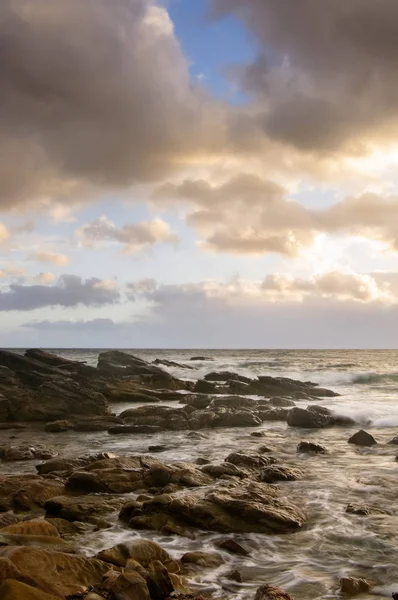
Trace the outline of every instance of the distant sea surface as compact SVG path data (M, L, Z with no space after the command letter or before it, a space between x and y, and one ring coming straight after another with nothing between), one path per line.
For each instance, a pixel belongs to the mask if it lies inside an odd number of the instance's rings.
M19 442L42 443L58 448L60 455L69 456L101 451L124 453L145 453L152 444L166 445L167 450L158 456L163 462L194 461L199 457L221 462L231 452L242 451L255 453L263 443L272 448L279 463L298 467L305 473L301 480L280 484L281 490L296 504L302 505L308 515L308 525L296 534L284 536L248 534L237 537L250 551L250 556L238 562L245 584L229 593L230 598L253 599L256 587L265 582L280 585L297 600L330 600L338 597L339 578L343 576L365 577L379 583L370 593L361 595L364 600L376 600L398 591L398 464L395 460L398 447L387 443L398 434L398 350L340 350L325 351L269 350L130 350L132 354L149 361L159 358L190 365L194 369L166 368L171 374L186 379L198 379L212 371L230 370L253 378L259 375L280 376L315 382L341 393L339 397L319 399L316 403L356 420L355 427L334 427L318 430L302 430L288 427L285 422L266 422L258 428L265 436L259 439L250 436L251 431L243 428L203 430L203 438L194 442L185 431L167 431L153 435L111 436L106 432L81 435L73 431L62 434L24 433L18 434ZM82 548L88 555L139 535L157 540L176 558L186 551L199 550L216 551L214 540L220 535L199 532L194 540L176 536L160 536L153 532L132 532L115 524L115 528L88 535L82 541ZM95 366L101 349L50 349L57 354ZM220 571L204 574L204 582L220 598L225 598L229 584ZM379 443L371 448L360 448L347 443L348 438L360 428L365 428ZM306 439L324 445L329 452L325 455L304 455L296 453L297 443ZM363 516L348 514L345 509L349 503L373 505L386 513ZM131 406L111 405L116 414ZM213 360L190 361L191 356L199 356ZM32 464L28 463L20 468L33 469ZM297 405L305 407L308 402L302 401Z

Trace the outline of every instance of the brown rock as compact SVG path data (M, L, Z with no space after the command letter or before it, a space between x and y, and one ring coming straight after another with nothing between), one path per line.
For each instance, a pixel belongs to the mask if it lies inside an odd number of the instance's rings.
M359 431L349 438L348 443L353 444L360 446L364 446L368 447L377 444L377 442L374 437L370 434L363 430Z
M7 547L0 549L0 557L8 558L24 575L28 576L36 582L37 587L55 596L63 597L81 592L90 586L98 586L102 583L102 579L109 568L107 564L95 559L90 559L80 556L51 551L51 552L37 548L29 547Z
M149 565L146 577L146 581L150 596L152 600L167 600L174 590L174 586L166 568L160 561L154 561Z
M172 560L170 556L160 545L153 541L140 539L140 540L118 544L110 549L104 550L97 554L97 558L118 566L125 567L128 560L134 560L143 567L148 567L152 562L157 560L164 564L169 564Z
M101 516L111 513L121 508L123 501L120 497L107 495L96 495L94 496L56 496L44 503L44 507L46 511L46 517L59 517L69 521L85 521L92 522L92 519Z
M269 585L262 585L257 591L255 595L254 600L293 600L292 596L285 592L280 588L275 586Z
M271 465L261 470L260 476L260 481L267 483L273 483L279 481L294 481L298 479L302 476L302 472L299 469L280 465Z
M55 421L47 423L44 428L44 431L51 433L59 433L71 430L73 429L74 425L71 421L65 420L57 420L59 421Z
M64 486L62 481L54 479L45 479L39 476L33 475L16 475L14 476L0 476L0 510L6 510L13 509L19 511L23 511L35 509L43 507L46 501L64 491Z
M51 595L44 592L34 587L13 579L8 579L1 584L0 589L0 596L1 600L59 600L59 596Z
M228 552L234 554L242 556L249 556L250 553L242 546L232 538L228 538L230 539L225 539L220 541L216 544L219 548Z
M242 574L239 570L235 569L234 569L227 574L226 577L232 581L234 581L238 583L243 583L243 578Z
M146 581L140 574L135 571L125 571L124 573L116 575L115 573L109 574L104 583L104 588L112 594L112 597L118 600L150 600L150 595Z
M350 595L355 595L368 592L371 588L371 586L365 579L361 579L350 577L345 577L340 580L341 592Z
M12 524L9 525L1 529L1 533L7 533L23 535L41 536L56 537L60 537L57 529L54 525L47 521L43 519L33 519Z
M306 441L302 441L298 444L297 449L298 452L307 453L325 453L327 452L326 448L318 444L312 442Z

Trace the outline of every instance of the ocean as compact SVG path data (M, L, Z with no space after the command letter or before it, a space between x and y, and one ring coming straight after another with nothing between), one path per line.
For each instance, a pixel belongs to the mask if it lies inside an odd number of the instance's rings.
M153 435L111 436L106 432L83 434L67 432L61 435L30 431L17 433L18 441L45 444L56 448L62 456L76 456L90 452L147 453L149 445L164 444L169 448L157 457L165 462L193 461L200 457L221 461L232 451L254 452L263 444L270 446L281 464L300 467L305 475L301 480L279 484L283 494L304 508L308 516L308 524L298 533L283 536L250 534L235 537L252 552L248 558L231 558L229 565L204 573L200 581L191 582L198 590L212 592L216 598L253 598L255 589L262 583L280 585L297 600L338 599L339 578L343 576L365 577L378 585L361 599L391 598L392 592L398 592L398 464L395 460L398 447L387 443L398 434L398 350L326 350L322 351L270 350L131 350L132 354L148 360L160 358L191 365L193 370L167 368L169 372L181 378L197 379L212 371L229 370L248 376L266 375L287 377L314 382L339 392L342 396L320 399L317 403L356 420L356 427L335 427L317 430L302 430L288 427L285 422L265 422L260 428L265 437L255 438L244 428L204 430L202 439L193 441L185 431L164 432ZM118 542L140 536L156 540L176 557L189 550L215 551L214 540L220 534L200 533L194 539L133 531L122 527L115 517L113 528L84 536L80 541L84 553L91 555ZM57 354L95 366L100 349L52 349ZM362 427L376 438L378 445L370 448L360 448L347 443L348 438ZM329 452L325 455L297 454L296 447L304 439L323 444ZM346 513L345 508L350 504L371 504L386 513L361 516ZM237 566L245 582L236 586L225 577L226 573ZM111 406L115 414L125 410L131 405L125 403ZM33 471L35 466L27 462L19 465L19 470ZM196 355L211 359L191 362L189 358ZM16 467L5 464L0 469L5 473ZM12 432L2 432L6 443ZM298 405L305 407L307 403L299 400Z

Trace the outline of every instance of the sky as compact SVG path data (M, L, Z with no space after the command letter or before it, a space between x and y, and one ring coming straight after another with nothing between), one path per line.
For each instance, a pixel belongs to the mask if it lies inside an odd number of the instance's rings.
M398 2L392 0L170 0L2 0L0 11L0 347L240 348L398 348L398 41Z

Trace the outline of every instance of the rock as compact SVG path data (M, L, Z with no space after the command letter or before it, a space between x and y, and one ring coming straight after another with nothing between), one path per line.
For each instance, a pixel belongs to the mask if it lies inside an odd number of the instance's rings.
M67 473L76 469L82 468L89 464L90 460L89 458L78 458L72 459L54 458L56 459L51 459L43 463L36 465L36 469L40 475L43 475L51 473Z
M54 537L35 535L25 535L9 533L4 533L0 530L0 547L5 546L18 546L30 547L30 546L42 548L46 550L52 550L67 553L75 553L76 550L74 545L58 537Z
M6 511L12 509L19 511L31 510L43 507L46 501L64 492L64 482L54 479L45 479L39 476L26 474L27 475L4 476L0 476L0 510Z
M146 576L146 581L150 596L152 600L166 600L174 591L174 586L166 568L160 561L154 561L149 565Z
M121 543L109 549L104 550L97 554L96 558L120 567L125 567L128 560L133 560L140 564L142 567L146 568L154 561L159 561L167 566L168 564L175 563L167 552L158 544L152 541L139 539L137 541Z
M39 445L32 445L28 446L0 446L0 459L4 461L21 461L37 459L46 460L51 458L57 455L57 452L52 449Z
M60 537L57 529L54 525L47 521L43 519L38 518L25 521L17 522L1 528L0 532L3 533L7 532L13 534L37 536Z
M59 600L59 596L52 595L48 594L43 591L19 581L15 581L14 579L9 579L0 584L0 598L3 600Z
M281 397L273 397L269 399L269 404L272 406L280 408L285 408L294 407L296 403L292 400L287 398Z
M255 431L250 434L253 437L260 438L265 436L265 433L262 431Z
M279 533L292 532L300 529L307 519L302 510L285 499L278 498L278 493L275 487L250 481L243 481L236 487L221 488L207 492L203 498L185 493L176 497L170 495L156 496L150 501L138 507L129 502L121 511L120 518L129 522L130 527L137 529L152 529L168 532L172 531L179 534L188 532L193 528L230 533L250 532L267 533Z
M168 367L172 367L186 369L191 370L195 368L192 366L171 361L163 359L156 359L151 363L158 365L158 364L163 365Z
M261 445L258 449L259 452L264 453L269 453L274 451L273 449L265 445Z
M370 434L363 430L359 431L349 438L348 443L353 444L360 446L366 446L368 447L377 444L377 442L374 437Z
M397 437L395 437L391 440L387 443L389 444L396 445L398 445L398 435Z
M387 514L386 511L370 505L364 504L349 504L346 508L346 512L352 514L363 516L366 516L374 514Z
M243 576L241 572L239 570L235 569L231 571L225 576L230 580L239 583L243 583Z
M73 426L74 431L81 432L87 432L106 431L115 424L115 419L109 419L103 418L105 419L79 421ZM121 419L119 423L122 423Z
M232 554L243 556L249 556L250 553L242 546L232 538L228 538L220 541L216 543L217 547Z
M371 585L364 579L360 579L349 577L345 577L340 580L340 586L341 592L350 595L355 595L368 592L371 588Z
M202 356L194 356L189 359L191 361L213 361L214 359L214 358Z
M182 565L191 564L198 566L211 569L216 568L220 566L225 563L225 562L221 555L216 553L212 553L197 551L185 553L181 558Z
M248 412L240 411L230 414L226 414L222 420L219 426L226 427L254 427L258 426L262 424L262 420L255 415Z
M327 453L327 452L326 448L318 444L312 442L306 441L302 441L298 444L297 449L298 452L307 453Z
M216 393L216 391L217 387L216 387L215 383L207 381L208 380L199 380L195 383L194 390L197 393L211 394Z
M331 426L333 423L333 419L330 412L329 413L323 413L313 409L316 407L308 407L306 410L298 407L294 407L288 412L287 419L287 424L291 427L314 428L322 428Z
M316 384L309 382L302 382L300 381L282 377L259 376L257 380L252 381L247 392L251 395L254 394L263 395L270 398L272 397L295 396L297 397L298 392L311 396L322 397L332 397L340 395L330 390L318 387Z
M210 464L202 466L202 471L212 477L217 479L223 477L237 477L242 479L248 477L247 471L238 468L236 465L224 462L220 464Z
M293 600L292 596L291 596L286 592L284 592L281 588L270 585L262 585L257 591L255 595L254 600Z
M46 517L59 517L71 522L76 521L85 521L92 522L92 517L102 516L113 512L121 508L124 502L122 498L108 495L97 495L93 496L59 496L45 502L44 507L46 511Z
M238 381L244 383L252 383L253 379L243 376L233 372L227 371L221 372L212 372L205 375L204 379L207 381L214 381L218 382L220 381L224 382L229 381Z
M257 402L251 398L239 396L222 396L213 398L209 408L223 407L230 408L254 408L257 406Z
M294 481L298 479L302 476L302 472L298 469L283 466L275 465L271 465L262 470L260 474L260 481L267 483L273 483L279 481Z
M274 463L275 459L270 457L266 457L261 455L255 454L248 454L241 452L236 452L228 455L225 460L226 463L230 463L245 471L251 472L255 472L265 468Z
M44 428L44 431L51 433L59 433L71 430L73 429L74 425L71 421L65 420L60 420L52 422L46 424Z
M131 571L117 574L110 572L104 582L104 589L116 600L150 600L150 594L145 579L138 573L134 571Z
M148 447L148 452L153 453L161 453L171 449L169 446L161 445L153 445Z
M198 457L195 462L197 463L195 464L202 466L210 464L211 461L210 460L203 457Z
M20 518L11 511L6 512L0 513L0 529L7 527L12 524L20 522Z
M89 586L100 586L104 575L109 570L109 565L96 559L91 559L81 556L52 551L48 551L33 547L8 547L0 549L0 558L8 558L14 566L36 583L37 587L49 593L62 598L84 591Z

